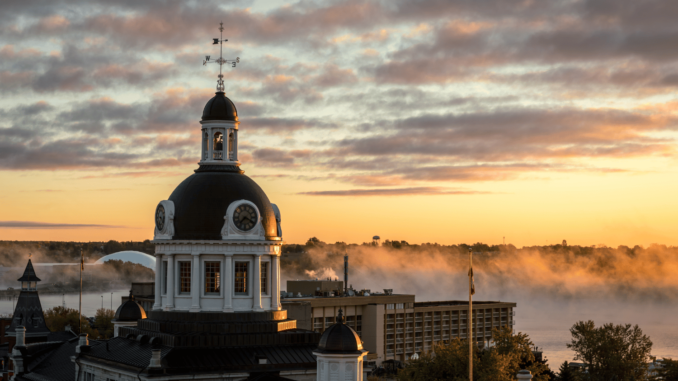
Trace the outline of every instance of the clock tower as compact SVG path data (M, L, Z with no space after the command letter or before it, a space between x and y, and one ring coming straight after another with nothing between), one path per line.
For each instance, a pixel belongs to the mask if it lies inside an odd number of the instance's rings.
M280 212L276 205L271 203L262 189L240 169L237 146L239 121L236 107L220 88L215 95L205 105L200 123L202 139L199 167L172 192L168 199L160 201L156 208L154 241L156 249L156 273L154 310L199 312L280 311L280 261L282 235Z

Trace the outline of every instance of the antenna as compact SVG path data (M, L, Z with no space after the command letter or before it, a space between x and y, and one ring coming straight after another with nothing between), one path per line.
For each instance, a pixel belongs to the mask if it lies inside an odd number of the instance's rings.
M237 63L239 63L239 56L235 59L223 59L223 42L227 42L229 39L223 39L223 22L220 22L220 38L213 38L213 45L220 44L220 57L214 60L208 55L205 56L205 60L203 62L204 67L208 63L218 63L220 68L220 72L218 76L217 86L216 88L218 92L224 92L225 87L224 84L222 70L222 66L228 63L232 64L232 67L235 68Z

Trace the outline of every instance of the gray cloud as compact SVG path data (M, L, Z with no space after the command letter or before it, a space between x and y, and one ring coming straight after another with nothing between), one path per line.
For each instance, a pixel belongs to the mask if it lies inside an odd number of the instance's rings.
M0 228L10 228L33 229L67 229L90 228L126 228L126 226L109 225L91 224L76 224L54 223L41 222L25 221L0 221Z
M390 189L386 188L370 189L356 189L346 190L324 191L302 192L296 194L300 195L321 196L344 196L357 197L380 196L400 196L423 195L462 195L485 194L492 193L468 190L461 190L433 187L412 187L410 188L402 188Z

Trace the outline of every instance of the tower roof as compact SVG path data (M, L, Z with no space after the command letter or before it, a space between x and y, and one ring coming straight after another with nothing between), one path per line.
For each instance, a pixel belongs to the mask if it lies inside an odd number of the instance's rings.
M18 279L18 281L23 282L36 281L41 281L36 275L30 257L27 264L27 265L23 274L22 277Z
M117 321L136 321L142 319L146 319L146 313L143 307L139 303L134 300L134 296L131 290L130 292L129 299L119 306L115 314L114 319Z
M215 93L215 96L208 101L203 111L202 120L204 121L217 120L234 121L234 122L238 121L237 109L231 100L227 97L226 97L224 92L220 91Z
M341 308L337 317L337 322L326 329L321 338L318 347L316 351L322 353L334 353L341 354L362 353L363 349L362 342L357 333L349 326L344 324Z

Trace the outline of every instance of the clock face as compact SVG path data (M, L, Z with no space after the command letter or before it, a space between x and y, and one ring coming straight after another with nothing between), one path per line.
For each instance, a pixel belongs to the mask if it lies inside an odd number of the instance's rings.
M155 220L156 226L158 230L162 230L164 228L165 220L165 210L163 205L158 205L155 215Z
M235 209L233 216L233 222L237 228L243 231L247 231L252 229L256 225L257 221L257 214L254 208L250 205L246 204L242 204Z

